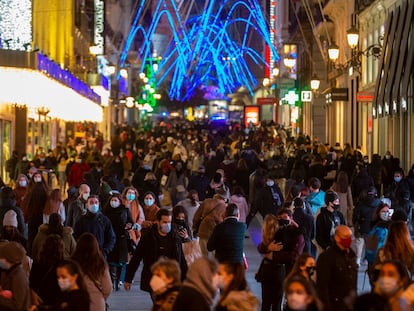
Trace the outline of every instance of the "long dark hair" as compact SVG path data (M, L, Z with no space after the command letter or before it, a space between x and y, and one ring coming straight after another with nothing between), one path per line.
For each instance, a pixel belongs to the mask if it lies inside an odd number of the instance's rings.
M55 234L51 234L47 236L47 237L39 252L38 259L39 262L48 266L54 266L64 259L64 243L61 236Z
M54 234L56 234L62 237L63 237L63 229L62 220L61 216L57 213L51 213L49 217L49 222L47 230L47 235Z
M74 253L71 258L77 262L78 262L83 272L92 280L96 280L100 279L105 272L106 267L107 269L107 264L100 249L96 238L93 234L89 233L83 233L79 238L77 242L76 248Z
M84 294L87 298L89 302L91 300L90 299L88 291L83 277L84 277L81 269L79 265L76 261L72 260L62 260L57 266L57 268L65 268L71 276L77 275L77 277L76 282L79 288Z

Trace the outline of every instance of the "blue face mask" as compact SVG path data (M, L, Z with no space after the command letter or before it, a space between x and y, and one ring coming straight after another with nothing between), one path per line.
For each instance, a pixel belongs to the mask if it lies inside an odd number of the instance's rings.
M89 206L88 209L91 213L96 214L99 210L99 205L97 204L93 204Z
M402 178L403 177L394 177L394 181L398 183L401 182Z
M126 197L128 201L131 201L135 199L135 194L131 193L127 193Z

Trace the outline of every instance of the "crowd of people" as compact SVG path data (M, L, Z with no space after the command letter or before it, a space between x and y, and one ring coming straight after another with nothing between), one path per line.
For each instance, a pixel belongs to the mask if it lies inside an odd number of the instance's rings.
M332 146L301 134L293 138L281 125L263 122L260 126L244 128L238 124L208 124L183 121L158 125L145 132L125 126L119 127L108 146L92 138L57 146L47 152L40 150L33 160L13 152L13 160L6 166L13 183L0 185L0 270L0 310L107 310L106 300L113 291L130 290L139 264L143 264L140 280L141 289L150 295L154 310L194 310L234 310L284 310L414 310L414 286L410 283L414 265L412 210L414 203L414 165L405 176L398 159L387 152L383 158L374 154L370 160L359 148L353 150L349 144ZM247 265L244 247L248 226L257 219L262 227L262 239L257 248L263 258L255 278L261 284L262 294L259 300L250 290L245 275ZM357 273L360 266L366 266L372 293L357 295Z

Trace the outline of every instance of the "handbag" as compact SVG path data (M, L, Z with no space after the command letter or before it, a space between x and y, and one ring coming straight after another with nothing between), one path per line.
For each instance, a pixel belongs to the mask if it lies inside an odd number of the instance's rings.
M125 230L126 232L125 231L127 241L127 245L128 253L133 254L135 250L137 245L136 245L134 240L131 236L131 234L129 230Z

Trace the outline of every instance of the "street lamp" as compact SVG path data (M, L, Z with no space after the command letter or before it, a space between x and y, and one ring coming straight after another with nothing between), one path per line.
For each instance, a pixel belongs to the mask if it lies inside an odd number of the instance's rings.
M320 82L321 82L319 78L318 78L316 74L313 74L313 75L310 82L311 88L313 91L317 91L318 90L320 86Z
M331 44L328 48L328 54L329 58L332 62L336 62L336 61L339 57L339 48L335 43L331 43Z

